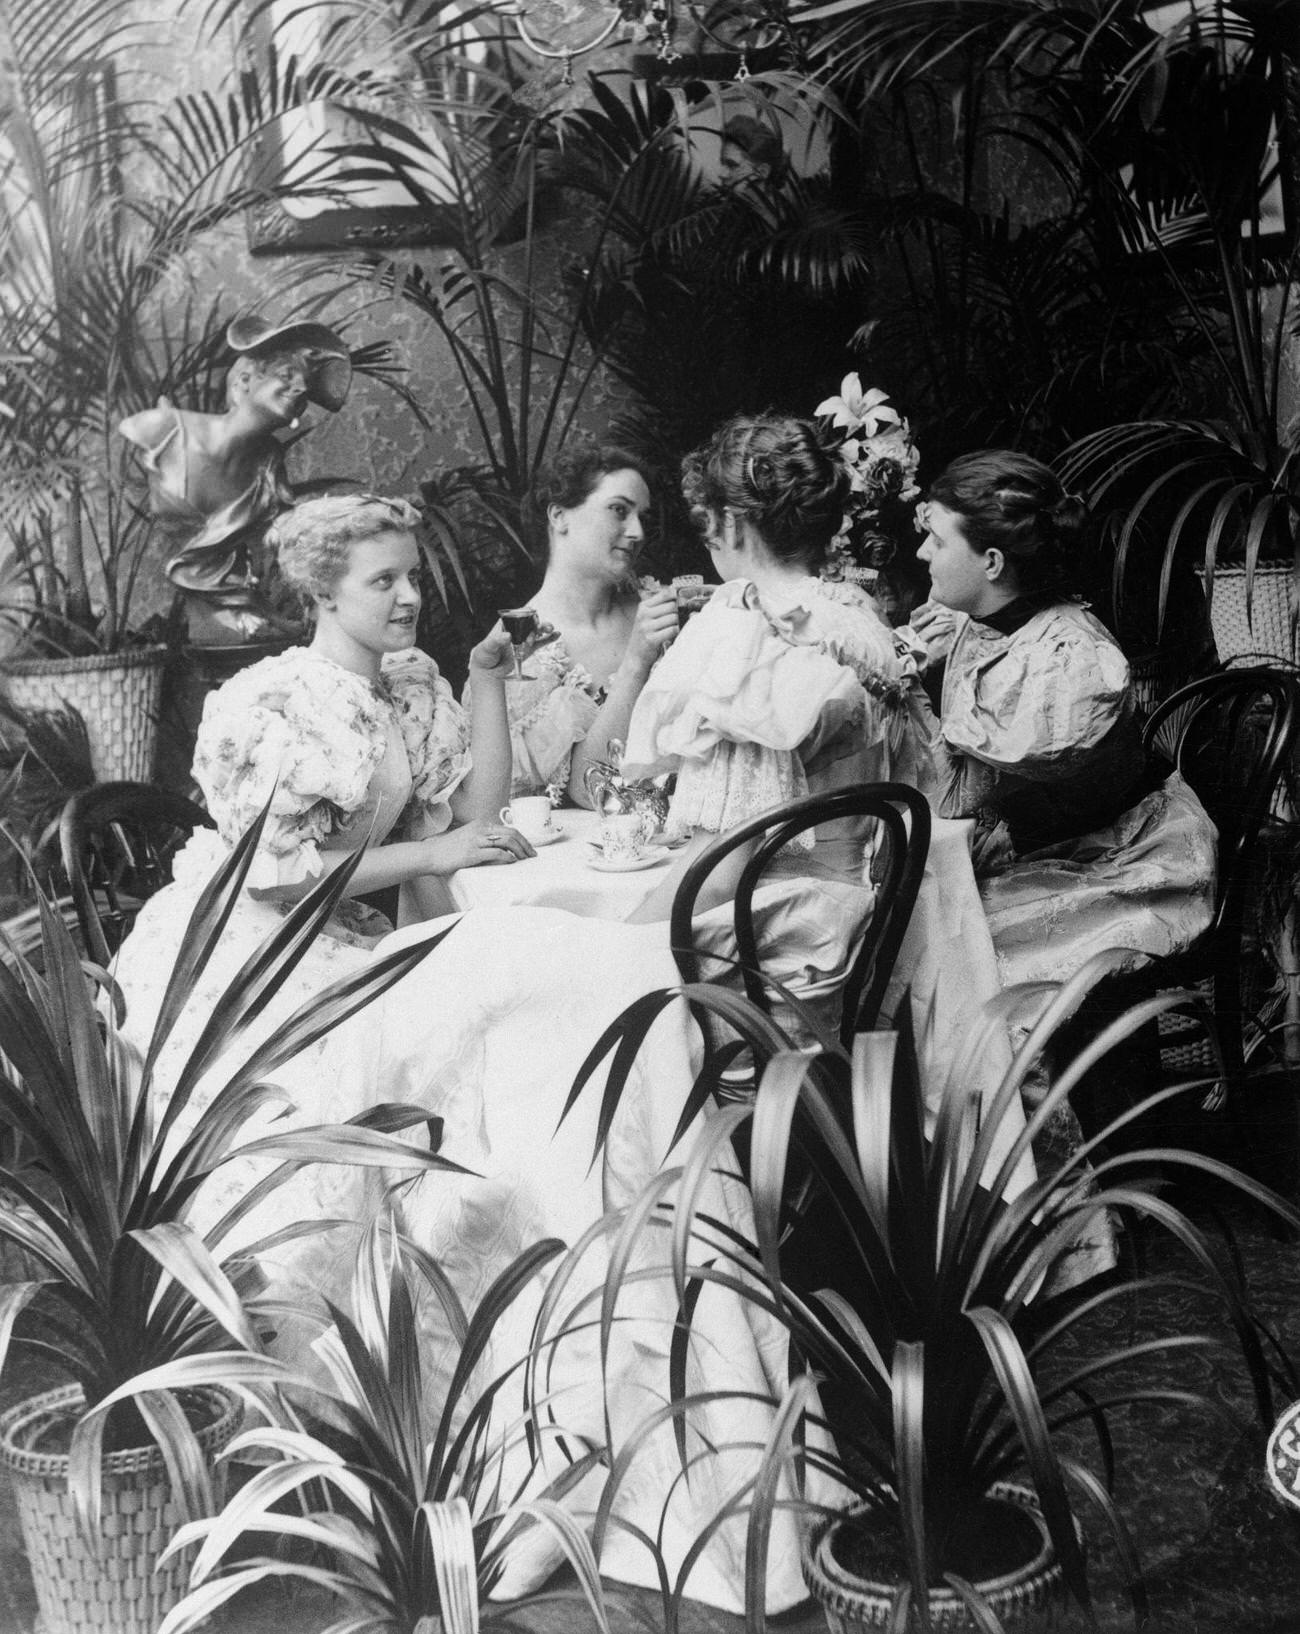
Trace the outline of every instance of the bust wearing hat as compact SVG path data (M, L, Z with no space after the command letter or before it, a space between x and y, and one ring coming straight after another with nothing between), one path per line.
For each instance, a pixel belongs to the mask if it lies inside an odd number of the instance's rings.
M294 428L310 403L335 413L346 401L352 375L347 343L334 330L313 321L275 325L259 315L245 313L230 323L225 339L235 356L226 379L226 408L219 414L178 409L167 400L121 421L120 433L138 448L150 482L150 507L172 549L165 572L185 597L190 639L199 645L227 645L264 639L283 632L258 582L264 532L272 520L294 502L278 433Z
M727 120L721 132L721 147L718 168L719 179L724 186L736 187L749 183L765 183L778 180L784 175L787 163L783 141L777 130L750 115L740 114Z

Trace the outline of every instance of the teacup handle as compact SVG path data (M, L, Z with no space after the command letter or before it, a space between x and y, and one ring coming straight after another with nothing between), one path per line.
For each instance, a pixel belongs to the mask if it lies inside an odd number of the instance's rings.
M512 808L508 805L502 807L499 813L499 820L506 825L513 827L514 823L512 813Z

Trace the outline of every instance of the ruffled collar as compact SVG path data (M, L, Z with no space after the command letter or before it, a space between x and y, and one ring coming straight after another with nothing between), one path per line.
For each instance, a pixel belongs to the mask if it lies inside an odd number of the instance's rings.
M782 610L750 580L730 581L710 605L729 603L757 613L776 637L791 647L812 647L850 669L867 692L889 706L900 707L907 699L918 672L915 656L878 617L871 598L856 585L809 576ZM819 627L826 622L815 615L815 604L819 601L849 608L866 616L879 626L881 648L874 652L860 648L857 641Z
M585 666L571 657L561 635L556 640L536 649L529 657L529 662L551 669L563 686L588 693L596 703L602 703L606 695L605 689L596 685L592 676Z
M759 612L777 632L795 634L803 628L812 616L812 606L817 599L847 606L870 608L870 598L857 586L810 575L796 586L792 584L787 597L769 590L764 592L751 580L732 581L739 587L738 605Z

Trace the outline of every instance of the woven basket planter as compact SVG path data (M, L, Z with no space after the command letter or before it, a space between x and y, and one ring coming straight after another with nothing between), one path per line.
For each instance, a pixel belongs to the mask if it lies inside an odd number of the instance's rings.
M844 1569L831 1547L839 1529L872 1506L863 1503L839 1515L821 1518L805 1535L802 1550L802 1572L811 1595L822 1605L831 1634L851 1634L888 1627L898 1584L874 1583ZM1037 1526L1041 1544L1033 1559L1015 1571L974 1584L1001 1623L1008 1628L1044 1627L1054 1612L1061 1593L1062 1572L1035 1497L1029 1490L1011 1483L997 1483L988 1495L1028 1512ZM977 1629L963 1600L947 1586L931 1588L929 1600L930 1621L935 1630L964 1631ZM920 1618L914 1611L907 1627L920 1627Z
M1215 644L1221 663L1246 654L1277 658L1287 665L1296 662L1297 652L1292 633L1293 569L1290 563L1257 563L1252 578L1251 611L1247 618L1245 566L1215 565L1210 617Z
M107 1454L103 1457L103 1509L99 1551L88 1545L78 1529L68 1478L69 1457L32 1448L51 1421L79 1409L83 1395L75 1384L25 1400L0 1417L0 1461L10 1473L45 1634L153 1634L164 1616L181 1599L193 1552L171 1559L157 1572L154 1566L181 1520L159 1450L153 1446ZM238 1400L223 1391L206 1389L194 1392L211 1398L216 1418L196 1436L209 1461L233 1438L243 1412ZM214 1466L214 1496L219 1504L225 1467Z
M1154 650L1130 658L1130 670L1134 696L1142 718L1149 716L1162 701L1176 689L1179 683L1178 656Z
M122 652L52 660L6 658L0 662L0 683L15 706L23 711L49 711L73 707L86 723L95 778L101 782L121 780L151 781L153 774L166 647L157 645Z

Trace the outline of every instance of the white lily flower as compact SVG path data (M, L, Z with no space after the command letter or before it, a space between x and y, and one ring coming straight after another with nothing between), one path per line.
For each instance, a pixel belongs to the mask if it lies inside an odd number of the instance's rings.
M862 431L868 436L873 436L882 426L901 423L901 416L889 403L887 393L877 388L863 389L858 373L854 372L843 377L839 395L822 400L815 411L817 416L828 415L835 425L844 427L849 432Z

